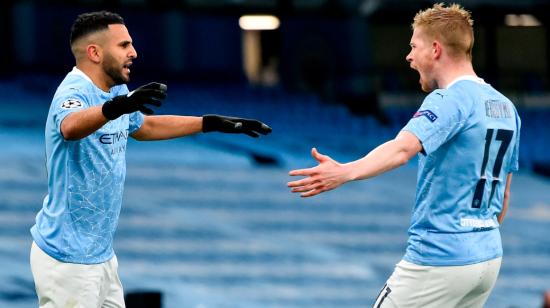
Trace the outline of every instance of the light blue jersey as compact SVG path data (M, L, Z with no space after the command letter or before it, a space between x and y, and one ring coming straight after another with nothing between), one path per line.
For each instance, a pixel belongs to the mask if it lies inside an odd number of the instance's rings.
M416 200L412 215L407 249L404 259L415 264L437 266L468 265L503 256L497 216L502 210L505 186L508 173L517 171L520 124L520 119L514 106L511 101L482 80L472 76L463 76L452 83L445 89L435 90L426 97L421 107L403 129L412 133L422 142L423 153L419 154L419 165Z
M48 194L43 201L43 207L36 217L36 223L30 230L36 244L50 256L63 262L87 264L93 264L105 262L113 256L112 243L120 212L126 171L125 154L128 135L140 128L143 122L143 115L138 112L122 116L115 120L110 121L94 133L83 139L72 141L65 140L61 133L61 124L64 118L71 113L102 104L115 96L129 93L126 85L115 86L107 93L96 87L90 79L81 71L74 68L66 77L57 89L51 104L47 120L45 133L46 155L46 164L48 175Z

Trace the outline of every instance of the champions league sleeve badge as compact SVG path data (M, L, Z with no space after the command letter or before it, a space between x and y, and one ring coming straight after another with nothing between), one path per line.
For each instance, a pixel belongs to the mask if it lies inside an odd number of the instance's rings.
M71 99L64 101L61 106L62 108L67 109L75 109L80 108L84 105L79 101L74 99Z
M430 110L418 110L413 116L413 118L421 117L422 116L426 117L429 121L433 122L437 120L438 116Z

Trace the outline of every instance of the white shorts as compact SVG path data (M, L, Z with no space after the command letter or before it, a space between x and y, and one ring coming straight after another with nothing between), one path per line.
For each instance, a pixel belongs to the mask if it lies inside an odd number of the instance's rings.
M501 258L498 258L476 264L461 266L426 266L418 265L402 260L396 266L394 271L380 292L373 306L375 308L412 307L433 308L450 307L463 307L468 308L483 307L494 286L497 279L501 263Z
M91 265L67 263L61 262L49 256L43 251L33 242L30 257L31 268L39 301L39 307L43 308L66 307L121 308L125 307L123 289L117 272L118 264L116 256L104 263Z

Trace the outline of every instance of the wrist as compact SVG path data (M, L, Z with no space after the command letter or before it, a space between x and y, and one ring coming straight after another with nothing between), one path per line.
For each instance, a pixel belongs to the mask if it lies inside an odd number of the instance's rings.
M107 101L102 105L102 109L101 110L104 117L109 120L112 120L116 118L113 113L110 105L111 103L111 101Z
M205 133L210 132L217 131L220 124L219 117L215 115L206 114L208 115L202 115L202 132Z
M348 163L342 164L340 165L343 171L344 178L345 182L348 182L358 180L360 175L357 168L353 165L353 161Z
M124 106L128 104L125 100L127 96L125 95L119 95L105 102L102 106L102 112L105 117L109 120L114 120L118 118L122 115L126 113Z
M113 120L119 117L120 115L119 113L118 115L113 105L113 101L112 100L108 100L110 101L106 101L102 106L102 109L101 109L103 116L109 120Z

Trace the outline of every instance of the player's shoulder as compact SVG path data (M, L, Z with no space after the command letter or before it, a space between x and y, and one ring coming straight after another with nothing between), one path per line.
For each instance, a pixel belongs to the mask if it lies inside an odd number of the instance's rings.
M429 119L433 122L438 117L443 116L447 118L453 118L457 116L461 118L470 116L472 109L474 103L469 95L452 87L453 88L445 88L437 89L428 94L425 98L419 111L414 116L430 114Z
M452 93L449 93L448 89L436 89L434 90L426 96L426 100L433 100L440 101L446 99L448 99L451 94L452 96Z
M451 89L443 88L445 89L437 89L428 94L424 99L424 103L439 105L443 105L458 104L465 99L461 95L461 93Z
M452 82L450 86L432 91L426 98L428 101L438 102L442 101L447 105L455 105L468 110L472 108L480 98L487 97L489 92L494 92L498 93L492 86L480 78L464 78Z
M69 96L77 96L83 98L91 94L93 90L93 85L90 81L83 77L76 74L69 73L60 84L57 89L56 93L54 94L54 98L61 98Z
M52 108L60 108L59 110L67 109L74 110L86 107L90 105L93 90L91 82L90 82L85 78L76 74L69 73L60 84L57 89L52 100Z

